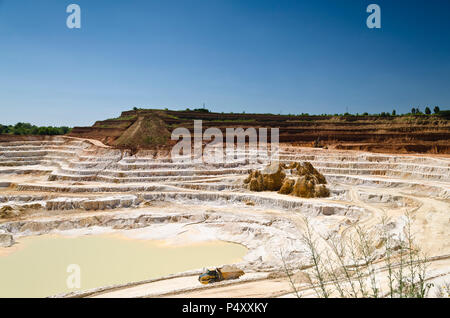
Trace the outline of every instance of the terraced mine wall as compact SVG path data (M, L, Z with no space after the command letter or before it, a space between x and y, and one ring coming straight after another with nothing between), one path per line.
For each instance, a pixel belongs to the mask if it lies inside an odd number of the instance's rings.
M326 179L331 196L324 198L301 198L269 191L251 192L245 186L244 181L250 170L263 169L268 163L238 159L224 163L173 162L170 158L154 150L140 150L135 155L121 149L105 147L97 142L64 136L0 142L0 232L7 247L25 236L64 232L91 233L126 231L135 231L157 240L169 238L181 240L200 237L242 244L249 250L241 265L246 272L282 271L284 265L279 255L282 247L287 266L308 265L309 260L304 241L304 219L308 219L314 230L321 238L340 240L350 234L355 224L374 229L378 243L380 218L389 215L389 232L399 241L404 233L405 221L404 214L407 210L414 215L418 244L422 246L430 257L448 257L448 217L450 194L450 155L386 154L284 145L280 147L280 162L286 164L309 161ZM377 244L376 257L384 255L383 244Z
M189 129L192 135L194 131L194 120L202 120L203 131L211 127L217 127L223 132L225 142L226 128L280 128L279 142L284 143L290 143L302 146L324 146L347 150L364 150L376 152L397 153L427 153L450 154L450 125L449 120L435 115L399 116L382 117L378 116L304 116L257 114L228 114L192 111L147 110L124 111L119 118L96 122L92 127L75 127L69 136L97 139L111 146L120 147L115 144L116 140L133 128L137 129L132 125L140 118L157 118L162 121L169 134L177 127L183 127ZM157 146L172 146L171 141L164 144L147 143L141 139L131 146L140 149L153 148ZM269 132L267 141L271 141Z

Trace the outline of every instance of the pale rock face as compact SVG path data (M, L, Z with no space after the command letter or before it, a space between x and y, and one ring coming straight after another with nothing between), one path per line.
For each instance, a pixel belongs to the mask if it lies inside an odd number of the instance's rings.
M331 206L324 206L322 209L323 216L324 215L331 215L335 214L335 207Z
M283 184L283 181L286 176L280 163L273 163L266 167L261 171L255 170L251 172L247 179L243 181L248 184L248 186L251 191L279 191Z
M278 191L281 187L283 183L283 181L286 175L283 170L281 165L278 163L272 163L272 164L268 166L262 171L263 181L264 188L269 191Z
M283 194L288 194L292 193L294 185L297 182L293 179L289 178L285 178L283 184L278 193Z
M0 233L0 247L9 247L13 245L14 244L14 240L13 235L5 233Z

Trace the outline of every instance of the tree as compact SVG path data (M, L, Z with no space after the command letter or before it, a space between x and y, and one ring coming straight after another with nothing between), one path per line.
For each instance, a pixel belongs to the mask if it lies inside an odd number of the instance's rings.
M430 115L431 113L431 109L427 106L425 109L425 114Z
M64 127L61 127L62 130L62 134L67 134L70 130L70 128L66 126L62 126Z
M195 108L197 109L193 109L193 111L198 112L209 113L210 111L208 109L204 108Z
M39 129L37 126L34 126L31 130L30 134L33 135L38 135Z
M433 112L434 110L435 115L436 114L440 112L440 108L437 106L435 106Z
M396 110L393 110L392 112L392 116L396 116Z
M71 129L65 126L61 127L51 127L53 126L45 127L40 127L26 123L18 123L15 125L10 125L8 126L0 125L0 134L28 135L60 135L67 134Z
M414 107L411 109L411 113L414 114L416 113L416 109Z

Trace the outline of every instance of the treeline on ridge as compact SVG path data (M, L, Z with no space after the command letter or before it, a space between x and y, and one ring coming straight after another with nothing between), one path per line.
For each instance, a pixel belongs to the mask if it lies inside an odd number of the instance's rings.
M46 126L40 126L32 125L29 123L20 123L20 122L15 125L4 125L0 124L0 134L23 135L62 135L66 134L70 132L71 128L64 126L60 127Z

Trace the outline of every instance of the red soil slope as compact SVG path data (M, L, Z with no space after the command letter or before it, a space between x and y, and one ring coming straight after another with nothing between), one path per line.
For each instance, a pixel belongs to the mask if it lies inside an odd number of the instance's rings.
M259 114L228 114L191 111L148 110L124 111L119 118L96 122L92 127L75 127L70 134L72 136L97 139L109 145L117 147L126 147L116 143L126 135L132 135L129 131L137 121L143 121L145 117L148 122L164 123L166 127L161 127L165 134L178 127L184 127L193 132L194 120L202 120L203 131L211 126L220 128L224 134L227 127L258 128L280 128L280 142L306 146L312 146L316 143L320 146L334 147L340 149L364 150L378 152L425 153L450 154L450 123L448 119L434 115L402 116L389 117L369 116L306 116ZM170 146L171 142L164 138L165 142L160 144L153 142L160 139L154 137L146 138L139 137L134 140L127 138L127 147L142 149L160 146ZM144 127L142 131L155 131Z

